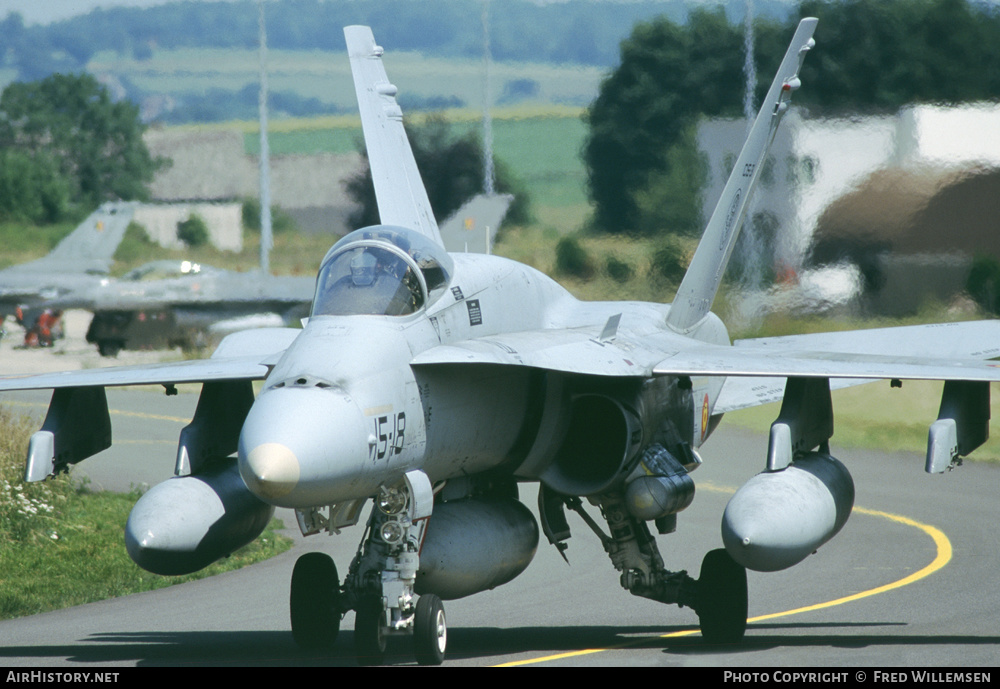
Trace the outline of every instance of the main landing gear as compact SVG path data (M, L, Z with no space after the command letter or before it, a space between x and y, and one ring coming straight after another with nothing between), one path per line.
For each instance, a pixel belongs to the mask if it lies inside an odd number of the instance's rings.
M309 553L300 557L293 570L290 605L293 638L299 646L311 650L326 650L332 647L338 635L341 619L350 609L355 611L354 643L357 660L362 665L379 665L385 662L389 638L412 633L414 655L419 664L435 665L443 663L447 642L447 627L443 604L435 594L415 595L414 586L419 565L419 547L433 503L433 494L429 481L421 471L407 473L404 482L380 489L362 542L342 585L331 557L321 553Z
M564 540L569 537L569 528L553 505L558 501L578 513L600 539L614 567L621 572L620 585L632 594L665 603L692 608L698 615L702 634L706 642L713 644L729 644L739 642L745 634L748 606L746 570L732 559L724 549L710 551L703 560L699 579L695 580L684 571L672 572L665 568L655 538L645 522L632 516L624 504L623 496L615 493L602 495L597 502L609 529L610 536L583 510L582 501L578 498L558 494L543 488L540 501L540 510L543 514L543 529L560 551L565 550ZM669 519L659 523L663 534L673 530L673 520Z

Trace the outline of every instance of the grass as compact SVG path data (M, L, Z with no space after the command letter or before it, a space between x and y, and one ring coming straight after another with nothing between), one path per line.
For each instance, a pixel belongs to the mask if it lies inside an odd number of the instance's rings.
M928 428L937 418L943 383L932 381L904 381L902 388L891 389L888 380L839 390L832 392L835 425L831 445L834 456L837 447L864 448L893 451L925 452L927 444ZM765 433L778 415L780 402L728 413L722 423ZM975 451L966 459L975 461L1000 462L1000 441L993 438ZM992 418L1000 418L1000 384L993 384L991 388Z
M23 453L29 433L36 427L37 419L16 415L8 406L0 406L0 619L8 619L159 588L236 569L283 552L291 546L291 540L276 533L283 525L275 519L258 539L224 559L195 574L177 577L163 577L145 572L133 563L125 551L122 530L138 493L91 492L64 475L39 483L26 484L21 479Z
M0 245L4 248L0 254L0 269L37 259L44 256L55 247L57 243L72 231L79 222L67 221L50 225L38 226L22 222L8 222L0 223Z

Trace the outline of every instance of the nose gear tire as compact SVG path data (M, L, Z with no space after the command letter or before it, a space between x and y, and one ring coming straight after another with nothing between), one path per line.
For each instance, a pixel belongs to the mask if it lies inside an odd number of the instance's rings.
M417 661L422 665L438 665L442 663L445 655L447 640L447 627L443 605L439 597L433 594L425 594L419 598L416 607L414 623L414 648Z

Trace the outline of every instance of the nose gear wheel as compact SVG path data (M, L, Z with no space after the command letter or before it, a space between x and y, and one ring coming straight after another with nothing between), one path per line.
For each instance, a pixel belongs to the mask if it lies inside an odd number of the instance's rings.
M421 596L417 603L414 621L414 648L416 659L420 665L438 665L443 662L447 641L447 626L443 606L439 596L432 594L426 594Z

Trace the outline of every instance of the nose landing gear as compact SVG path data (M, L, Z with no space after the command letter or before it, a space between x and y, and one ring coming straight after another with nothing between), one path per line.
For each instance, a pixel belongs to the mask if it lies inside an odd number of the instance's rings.
M435 665L443 663L447 642L447 624L441 599L435 594L415 595L414 586L419 565L419 548L433 504L433 493L429 480L421 471L410 471L399 484L382 488L376 499L362 543L341 586L331 558L323 553L304 554L296 564L292 579L291 614L293 636L301 647L313 650L329 649L336 638L342 616L349 610L355 610L355 649L359 665L379 665L384 663L389 637L413 632L414 655L420 664Z

